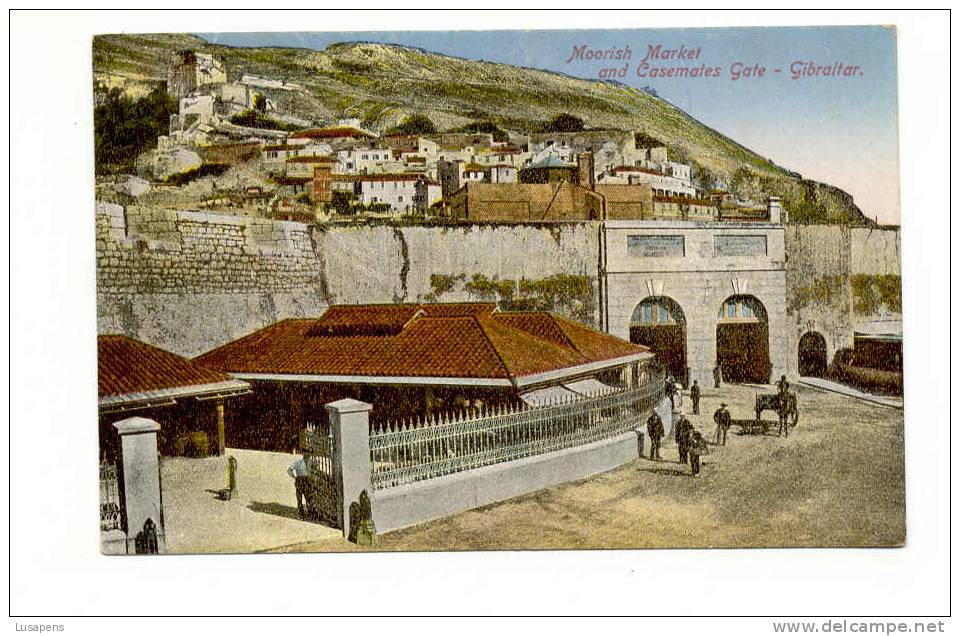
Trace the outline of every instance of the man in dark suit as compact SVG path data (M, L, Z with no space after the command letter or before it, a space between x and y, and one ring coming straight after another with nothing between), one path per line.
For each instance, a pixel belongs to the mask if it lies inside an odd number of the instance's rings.
M693 430L693 426L690 421L686 418L685 413L681 410L680 416L676 424L675 431L675 439L678 446L679 458L679 462L683 464L687 463L688 459L688 454L690 442L690 436Z
M699 415L699 406L701 394L701 390L697 380L694 380L692 385L690 388L690 394L692 405L692 410L694 415Z
M651 460L660 460L660 449L661 441L664 435L664 428L662 420L655 410L647 420L647 431L651 442L650 457Z

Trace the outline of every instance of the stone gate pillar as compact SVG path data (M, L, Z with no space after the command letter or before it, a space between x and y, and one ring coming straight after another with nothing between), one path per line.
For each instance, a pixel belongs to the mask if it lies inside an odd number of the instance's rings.
M325 405L330 421L333 440L332 459L332 467L334 482L338 497L338 521L345 537L348 536L350 523L349 510L351 503L359 500L360 493L365 490L371 495L371 472L369 442L369 415L373 405L348 398Z
M157 446L157 432L160 426L156 421L141 417L133 417L113 423L120 437L122 487L120 492L121 506L126 523L126 553L136 554L137 538L151 524L156 532L156 548L158 552L165 552L165 538ZM141 545L145 539L141 536Z

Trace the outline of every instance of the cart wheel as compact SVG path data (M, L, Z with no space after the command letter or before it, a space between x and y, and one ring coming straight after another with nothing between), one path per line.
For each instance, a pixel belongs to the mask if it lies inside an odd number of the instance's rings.
M797 407L795 406L792 411L790 419L790 423L791 427L797 427L799 420L799 412Z

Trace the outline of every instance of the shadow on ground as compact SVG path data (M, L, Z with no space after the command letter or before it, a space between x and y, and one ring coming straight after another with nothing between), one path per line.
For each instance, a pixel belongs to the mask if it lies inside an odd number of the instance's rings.
M301 520L298 509L294 507L285 505L275 502L252 502L246 507L255 512L274 515L287 518Z
M748 435L760 435L758 436L771 435L775 436L779 427L779 421L775 420L736 419L732 419L732 425L739 428L734 434L741 436Z
M658 468L645 468L640 471L659 475L672 476L682 476L687 474L687 472L678 469Z

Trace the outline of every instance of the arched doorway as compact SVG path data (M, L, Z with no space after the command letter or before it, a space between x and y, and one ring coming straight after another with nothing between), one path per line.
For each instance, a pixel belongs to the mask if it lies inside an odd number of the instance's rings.
M636 307L631 318L630 335L631 342L649 347L658 360L675 379L685 385L687 381L686 350L686 326L684 314L678 303L669 297L661 296L652 296L644 299Z
M824 377L827 369L827 345L824 336L817 332L806 332L800 339L798 349L798 371L801 376Z
M768 383L770 379L771 367L769 352L769 342L767 313L763 305L757 298L747 295L734 295L723 301L719 311L717 330L717 360L723 380L729 382Z

